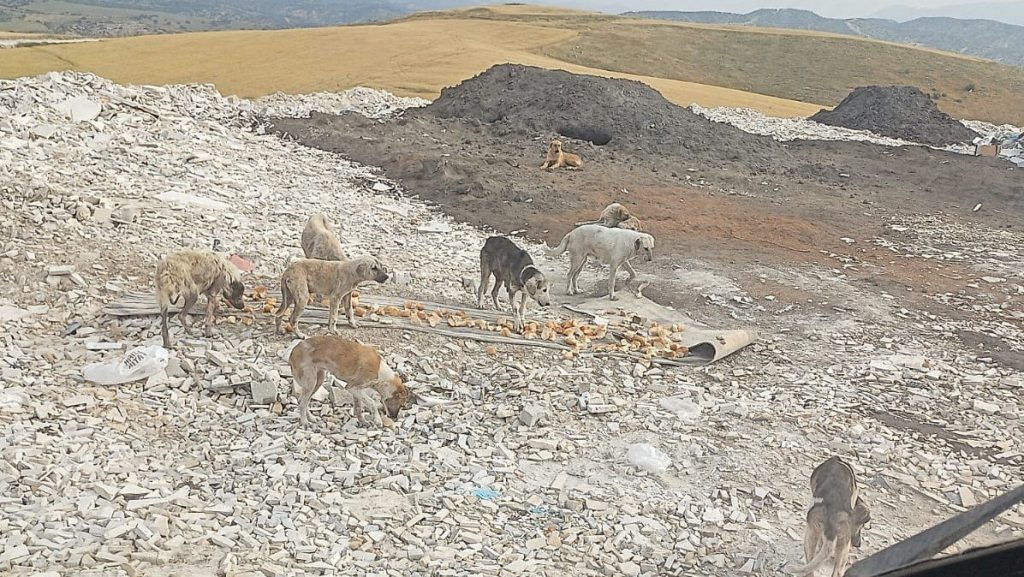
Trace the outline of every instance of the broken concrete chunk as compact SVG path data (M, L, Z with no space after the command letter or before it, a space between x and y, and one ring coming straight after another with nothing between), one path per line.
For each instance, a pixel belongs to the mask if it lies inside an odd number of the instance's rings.
M71 119L75 123L90 121L98 117L102 109L101 104L85 96L76 96L64 102L62 107L65 112Z
M523 407L518 417L520 422L528 427L532 427L536 425L546 416L546 412L542 407L535 405L528 405Z

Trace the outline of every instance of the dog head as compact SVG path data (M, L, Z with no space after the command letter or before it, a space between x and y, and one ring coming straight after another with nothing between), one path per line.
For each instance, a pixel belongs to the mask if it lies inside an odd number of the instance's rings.
M388 280L389 276L389 272L386 266L382 264L379 260L373 257L363 257L357 266L356 272L358 277L362 280L372 280L382 284Z
M651 235L643 234L634 241L634 250L635 254L641 257L641 260L647 262L653 260L653 252L655 244L654 238Z
M559 139L554 139L550 142L548 150L549 154L558 154L562 149L562 143Z
M532 267L532 273L523 285L528 294L541 306L548 306L551 302L549 294L549 288L550 284L543 273L538 269Z
M242 282L237 280L231 282L223 291L223 296L235 309L242 310L245 308L244 297L245 287Z
M404 384L401 378L396 375L390 380L390 394L386 395L382 394L382 401L385 409L388 415L392 420L398 417L401 410L409 405L411 398L411 394L408 388Z

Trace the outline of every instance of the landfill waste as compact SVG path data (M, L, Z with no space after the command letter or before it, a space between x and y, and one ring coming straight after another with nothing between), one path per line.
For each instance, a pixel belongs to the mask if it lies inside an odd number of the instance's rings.
M148 378L156 374L167 366L169 361L169 352L161 346L154 345L134 348L117 361L112 361L104 363L93 363L83 368L83 375L86 380L101 385L115 385L133 382Z
M659 403L662 408L676 415L676 417L683 421L694 421L700 417L701 413L701 407L689 399L674 397L662 398Z
M665 473L671 464L670 457L652 445L647 443L638 443L630 446L627 453L627 458L631 465L649 473Z

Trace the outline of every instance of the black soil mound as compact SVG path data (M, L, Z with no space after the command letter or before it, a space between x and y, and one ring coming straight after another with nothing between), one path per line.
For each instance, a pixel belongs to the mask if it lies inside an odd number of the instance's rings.
M778 144L769 138L748 134L728 125L712 122L667 100L655 90L640 82L583 75L519 65L504 64L495 66L475 77L443 90L439 98L426 107L408 114L445 119L457 118L474 120L489 125L503 124L522 134L556 134L615 150L689 157L709 161L737 161L754 166L763 166Z
M869 86L856 88L833 110L823 110L809 118L814 121L829 125L861 130L867 130L880 135L937 147L970 142L979 135L938 109L930 97L917 88L909 86Z

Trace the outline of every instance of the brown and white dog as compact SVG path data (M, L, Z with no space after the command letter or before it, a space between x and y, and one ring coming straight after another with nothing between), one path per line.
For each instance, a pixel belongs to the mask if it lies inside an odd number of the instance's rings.
M290 318L290 322L297 337L305 338L298 325L298 320L307 304L310 294L322 294L330 299L328 330L336 332L336 322L339 307L344 300L349 325L354 328L359 327L355 320L351 298L345 299L361 282L372 281L383 283L388 280L388 269L375 257L360 257L345 262L310 259L297 259L288 266L281 278L282 301L276 313L276 329L279 334L282 330L283 315L289 306L294 305L294 309Z
M870 519L870 511L858 495L858 488L855 474L851 466L838 457L831 457L812 471L810 482L814 503L807 514L807 527L804 541L805 565L791 571L798 575L811 575L824 564L831 554L834 558L832 577L842 577L847 568L851 546L859 548L861 543L861 530Z
M188 316L201 294L207 297L207 310L204 333L206 337L212 336L212 324L219 305L218 300L222 295L235 309L245 309L244 298L245 287L240 278L240 271L229 261L209 251L186 250L169 255L157 264L155 282L162 324L161 333L164 348L171 347L168 325L168 310L171 304L176 304L183 297L184 303L179 316L182 325L187 332L189 328Z
M583 162L580 156L576 154L565 152L561 140L555 139L550 142L547 152L545 161L541 168L549 170L556 169L563 167L578 168L582 166Z
M495 282L491 295L495 309L499 309L497 297L500 288L504 286L508 295L514 319L514 331L523 331L526 300L528 295L542 306L550 305L549 283L541 270L534 264L531 256L506 237L495 236L487 239L480 253L481 278L478 290L478 308L483 309L484 295L493 274ZM519 306L516 307L515 298L518 292L521 296Z
M323 384L328 373L345 383L353 398L354 412L360 423L367 424L364 415L365 409L369 408L378 426L382 423L377 403L367 396L369 387L377 390L389 418L396 419L400 410L409 404L410 392L401 379L385 362L377 351L371 347L337 336L314 336L304 340L293 348L289 356L289 362L294 380L294 391L299 400L298 404L300 420L304 425L309 423L309 404L313 395Z

